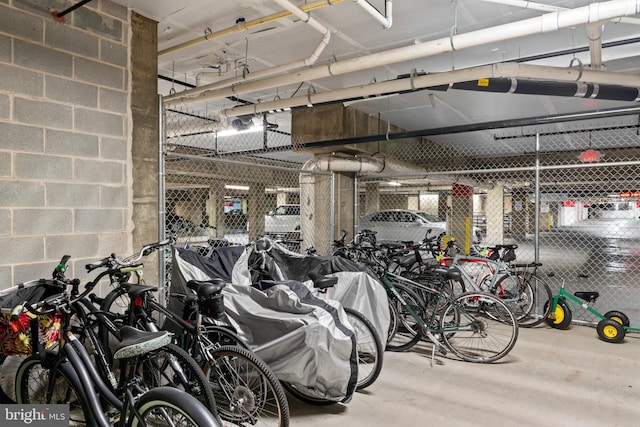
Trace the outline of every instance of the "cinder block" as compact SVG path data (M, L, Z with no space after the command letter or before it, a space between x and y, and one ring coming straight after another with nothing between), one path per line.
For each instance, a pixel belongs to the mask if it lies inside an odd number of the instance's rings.
M111 161L99 161L76 159L75 164L75 176L76 182L91 183L118 184L124 184L124 163Z
M11 38L6 36L0 35L0 62L11 62Z
M73 231L72 226L72 209L53 209L48 207L41 209L14 209L13 224L13 235L31 235L61 233L70 233Z
M99 54L99 39L92 34L64 25L60 25L52 20L46 22L45 30L45 44L59 50L70 52L79 55L92 58L98 58Z
M33 179L42 180L65 181L71 181L73 178L73 163L72 159L67 157L43 155L17 153L15 156L15 177L19 179Z
M75 60L74 76L78 79L87 82L122 90L124 87L124 68L113 66L103 63L90 60L83 58L76 57Z
M128 188L125 186L112 187L106 186L101 186L101 195L100 202L102 207L117 207L126 208L128 205Z
M75 157L80 157L97 158L100 154L99 149L100 145L98 136L50 129L46 129L45 134L45 152L50 154L71 155Z
M50 74L65 76L71 76L73 67L72 55L52 48L30 43L20 40L14 39L14 63L24 67L46 72Z
M123 219L124 213L124 209L106 209L78 209L75 211L74 228L74 232L92 232L115 231L119 231L124 229L123 225L124 225Z
M125 67L128 65L128 51L127 47L115 42L108 40L102 39L100 42L100 54L99 56L101 60L118 66Z
M100 157L104 159L120 160L124 161L128 159L127 142L125 139L102 137L100 145Z
M52 272L60 260L52 261L47 261L38 263L20 264L14 266L14 276L15 284L22 283L43 278L51 278ZM69 272L67 272L68 277L75 277Z
M111 1L100 2L101 11L124 21L128 21L128 10L126 7Z
M60 102L89 107L97 108L98 100L98 88L94 85L86 84L71 80L46 75L45 80L46 85L45 96L49 99Z
M43 74L0 63L0 86L0 90L8 91L14 94L23 94L38 97L42 97L44 92L44 78Z
M8 118L10 115L10 100L9 96L0 94L0 118Z
M40 128L26 126L15 124L0 122L0 135L3 135L0 139L0 149L21 151L42 152L44 151L44 131Z
M99 240L97 234L93 233L82 234L78 233L67 235L50 235L45 237L45 251L47 259L61 259L63 255L71 255L72 261L81 258L92 257L90 258L98 257Z
M0 237L0 259L3 264L16 264L43 261L44 257L44 236L26 236L24 237ZM29 279L39 278L36 276ZM51 275L51 271L47 274Z
M50 128L65 129L71 129L73 123L72 119L73 107L58 103L39 101L21 98L14 98L14 117L16 121Z
M0 209L0 236L3 235L9 235L11 232L11 210L9 209Z
M130 247L130 233L125 231L123 232L119 232L103 233L99 234L99 254L105 254L116 253L117 256L123 257L131 253L132 251Z
M16 9L0 5L0 32L14 36L34 41L42 41L43 37L43 22L42 18L28 14Z
M25 182L0 180L0 206L9 207L21 207L26 206L35 207L44 206L44 184L40 182ZM3 262L2 258L0 256L0 262Z
M124 136L124 116L115 114L108 113L80 108L75 108L75 128L77 131L110 136Z
M107 110L123 114L127 114L128 106L128 100L127 93L120 91L113 90L104 88L100 88L99 93L99 104L100 109Z
M94 33L114 40L121 41L123 40L123 23L119 20L106 15L102 15L93 10L86 8L81 8L76 10L73 16L73 22L75 26L89 30Z
M12 268L8 266L0 266L0 290L3 290L8 288L12 286L17 283L13 283L12 274Z
M65 183L48 183L46 186L46 205L50 207L100 207L100 186L96 185L75 184Z
M0 177L7 177L7 178L12 176L12 163L11 154L7 152L0 152Z

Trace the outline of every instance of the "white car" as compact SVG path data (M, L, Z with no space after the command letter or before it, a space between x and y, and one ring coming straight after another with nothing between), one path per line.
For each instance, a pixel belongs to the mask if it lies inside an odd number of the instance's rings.
M300 206L295 204L279 205L275 210L269 212L265 217L265 234L268 236L281 235L285 235L293 233L299 233L300 229Z
M367 229L376 231L376 241L409 241L418 242L424 239L428 230L431 230L429 236L433 236L446 232L446 222L442 221L433 215L420 210L407 210L396 209L392 210L386 210L372 213L360 218L359 224L356 230L362 230ZM474 241L479 241L481 237L481 230L474 226Z

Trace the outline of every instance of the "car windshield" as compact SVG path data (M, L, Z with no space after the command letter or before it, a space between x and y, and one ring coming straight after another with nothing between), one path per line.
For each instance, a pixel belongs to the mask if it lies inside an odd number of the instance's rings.
M422 211L414 212L426 220L430 222L444 222L439 219L439 218L432 214L427 213Z

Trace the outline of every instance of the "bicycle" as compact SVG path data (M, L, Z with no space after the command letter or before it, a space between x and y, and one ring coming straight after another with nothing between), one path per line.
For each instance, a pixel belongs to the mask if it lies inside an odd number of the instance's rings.
M47 404L69 403L72 416L80 416L78 420L92 426L106 427L114 425L131 427L164 424L198 426L219 426L217 419L201 402L184 391L165 386L148 389L135 368L129 370L121 398L116 394L94 365L87 350L73 332L71 327L72 305L86 296L91 290L87 289L75 297L66 291L39 303L24 302L14 309L11 317L17 322L23 312L29 312L36 320L31 322L31 341L37 349L34 354L23 361L16 372L16 397L19 404L43 403ZM135 360L151 352L158 350L170 343L171 337L168 332L148 333L128 327L121 330L121 342L115 347L114 358L134 360L131 365L137 365ZM61 332L56 350L40 347L37 317L53 313L60 318ZM80 283L75 279L71 284Z
M557 329L564 329L568 328L572 320L572 313L580 309L585 310L600 319L596 326L598 337L605 342L614 343L619 343L623 341L627 332L640 332L640 328L630 327L630 321L627 315L620 311L614 310L608 311L604 315L591 306L595 303L599 296L599 292L595 291L577 291L572 294L565 289L565 282L562 278L562 283L558 293L550 300L549 309L550 313L546 320L551 327ZM578 278L587 279L589 275L579 274Z
M434 345L433 353L437 347L443 356L449 350L462 360L479 363L487 363L496 361L508 354L515 344L518 334L518 325L515 317L507 305L493 294L477 291L472 291L453 296L443 290L448 280L455 280L459 278L459 270L440 268L434 271L443 278L437 283L427 284L409 279L389 271L384 264L374 259L368 263L378 275L381 282L387 289L391 307L398 315L397 329L390 334L387 349L399 351L406 350L418 343L423 336L429 339ZM424 301L413 289L418 289L432 296L428 301Z
M120 313L119 320L128 325L136 325L148 331L159 331L158 325L151 314L157 313L164 317L166 326L169 321L181 332L174 340L193 357L208 377L215 397L218 415L225 421L242 425L246 423L266 425L288 426L290 417L288 404L284 390L269 367L263 361L244 345L239 337L228 329L220 326L203 324L205 316L216 319L224 310L221 291L225 285L224 281L217 279L206 281L190 281L188 285L196 295L171 294L171 297L180 299L186 306L185 313L178 314L159 304L152 294L158 288L139 284L126 283L130 276L113 275L111 284L116 286L102 299L94 296L93 300L100 303L101 311ZM138 262L152 251L172 243L167 240L144 246L139 253L121 261L114 255L97 262L96 266L107 266L116 265L130 273L134 273L138 279L138 283L142 283L142 267ZM221 345L221 341L233 345ZM124 310L116 309L124 306Z
M457 253L452 257L444 256L440 257L440 264L449 267L457 267L461 274L461 280L451 282L453 293L460 293L469 290L489 292L499 297L511 308L520 326L531 327L541 324L548 317L549 309L546 303L550 300L552 295L549 285L536 274L537 268L543 265L539 263L530 263L510 264L516 259L515 250L518 246L514 244L508 245L498 245L486 248L485 255L466 255Z

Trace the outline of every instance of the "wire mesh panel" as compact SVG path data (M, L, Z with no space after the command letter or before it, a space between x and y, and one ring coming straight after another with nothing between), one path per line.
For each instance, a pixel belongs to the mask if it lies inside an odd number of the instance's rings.
M463 133L425 138L418 142L401 140L394 144L394 155L403 147L402 171L381 176L363 176L359 178L359 228L374 228L383 237L398 236L397 240L421 240L427 230L444 230L453 237L462 251L469 254L473 249L500 244L517 244L518 262L542 262L537 273L551 285L553 293L557 292L563 281L568 291L598 291L600 296L593 307L603 314L610 310L619 310L630 316L632 324L640 324L640 289L636 286L640 278L640 167L638 127L619 127L586 131L568 131L537 134L520 128L513 130L514 136L497 136L488 131ZM579 308L572 316L576 320L594 322L600 319ZM424 220L416 220L397 214L404 211L419 213ZM394 215L379 216L375 213L394 210Z
M219 246L247 244L260 236L268 236L286 243L291 249L298 250L305 247L301 240L306 230L302 230L300 204L300 183L301 169L312 156L297 151L290 135L277 131L271 122L258 125L246 122L238 129L220 130L217 123L207 118L181 111L167 111L165 118L165 232L178 238L178 245L187 245L205 254ZM325 194L315 195L330 200L328 188ZM319 244L314 241L307 241L308 245Z

